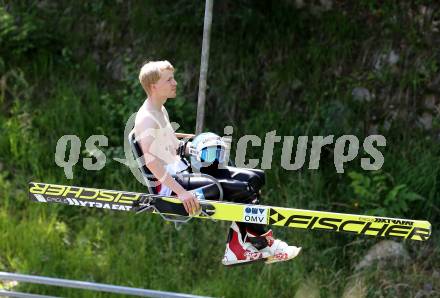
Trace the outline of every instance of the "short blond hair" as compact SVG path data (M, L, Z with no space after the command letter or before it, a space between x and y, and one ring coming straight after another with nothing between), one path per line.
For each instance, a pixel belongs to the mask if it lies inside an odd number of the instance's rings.
M140 71L139 76L139 80L143 88L147 94L150 94L150 86L155 83L160 79L161 71L165 70L169 70L174 71L174 68L169 61L166 60L162 61L149 61L143 64Z

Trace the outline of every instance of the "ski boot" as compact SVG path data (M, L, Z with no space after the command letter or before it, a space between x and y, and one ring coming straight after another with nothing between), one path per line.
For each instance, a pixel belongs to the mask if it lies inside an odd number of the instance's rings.
M222 262L223 265L227 266L238 265L242 265L247 263L261 261L265 261L270 255L269 251L260 251L251 244L253 243L243 241L239 228L235 222L233 222L230 229L228 236L228 241L226 245L226 250Z
M259 236L254 234L248 230L246 234L245 242L249 243L260 252L269 255L264 262L267 264L278 262L285 261L295 258L303 248L294 246L290 246L285 242L278 239L274 239L272 229L263 234Z

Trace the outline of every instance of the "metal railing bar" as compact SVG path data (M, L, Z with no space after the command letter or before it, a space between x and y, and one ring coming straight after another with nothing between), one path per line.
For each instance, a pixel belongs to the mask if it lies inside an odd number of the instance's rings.
M10 280L33 283L40 284L82 289L107 292L130 295L148 297L173 298L208 298L205 296L199 296L188 294L161 291L144 289L121 286L116 286L108 284L96 283L65 279L44 277L40 276L19 274L4 272L0 272L0 280Z
M5 297L24 298L58 298L60 297L53 296L41 295L26 293L17 292L1 290L0 288L0 297Z

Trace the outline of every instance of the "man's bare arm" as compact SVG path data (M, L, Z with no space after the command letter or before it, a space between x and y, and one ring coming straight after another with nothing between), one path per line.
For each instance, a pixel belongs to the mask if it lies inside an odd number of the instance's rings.
M197 200L194 195L186 190L166 171L165 164L150 151L151 146L154 141L154 136L147 133L152 132L159 128L155 121L147 118L135 126L135 134L138 141L144 154L145 165L158 180L165 185L170 188L173 192L177 194L184 204L186 211L190 214L199 209L199 205Z

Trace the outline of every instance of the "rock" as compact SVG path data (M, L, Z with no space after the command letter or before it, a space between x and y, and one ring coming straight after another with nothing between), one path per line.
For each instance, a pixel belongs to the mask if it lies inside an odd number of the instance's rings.
M388 56L387 60L388 64L393 65L395 65L399 60L399 55L394 52L394 50L390 50L392 51L388 54Z
M371 95L368 89L367 89L363 87L357 87L352 90L352 95L354 100L362 102L365 101L369 102L371 99Z
M434 110L436 109L436 99L434 95L429 95L424 98L424 106L429 109Z
M384 56L380 55L375 59L374 66L374 68L376 71L380 71L382 69L383 65L383 57Z
M390 125L393 121L397 119L399 115L398 111L394 110L390 110L390 112L388 114L388 121L390 121L390 123L389 123ZM390 109L392 109L391 106ZM389 130L389 127L388 128Z
M383 240L371 247L367 253L361 261L355 266L355 270L360 270L369 267L374 263L378 261L383 262L388 262L388 261L404 259L405 260L409 259L409 256L402 244L391 240Z
M124 79L125 75L125 71L124 64L121 57L118 57L113 60L107 63L106 67L109 71L111 75L111 76L114 80L121 81Z
M426 130L428 130L432 129L432 126L433 118L432 114L428 113L429 112L424 112L421 117L418 118L418 122L419 126L420 126Z
M385 65L393 66L399 62L400 56L393 50L391 50L388 54L384 53L379 53L375 55L374 63L374 67L376 71L380 71Z
M425 283L423 287L424 290L428 292L431 292L433 289L433 285L430 283Z
M420 290L416 293L415 298L421 298L428 297L432 297L433 293L434 295L435 293L433 290L433 285L429 283L425 283L423 286L423 289Z

